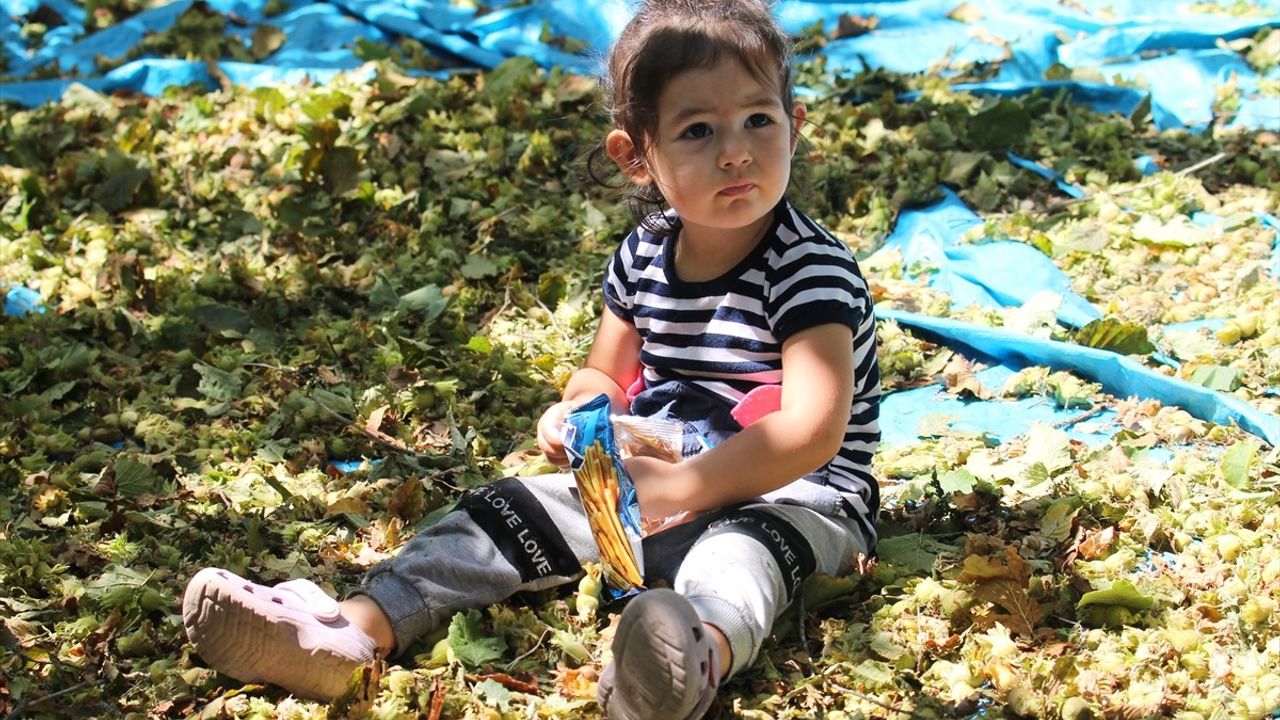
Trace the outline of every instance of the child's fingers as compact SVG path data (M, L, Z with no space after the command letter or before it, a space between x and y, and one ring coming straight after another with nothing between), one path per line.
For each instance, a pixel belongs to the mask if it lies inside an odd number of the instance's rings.
M571 404L562 401L548 408L540 417L537 428L537 439L539 448L549 461L559 466L564 467L568 465L568 459L564 449L561 430L564 418Z
M538 440L539 449L549 462L561 467L568 467L568 457L564 450L563 443L557 438L550 440L541 433L539 433Z

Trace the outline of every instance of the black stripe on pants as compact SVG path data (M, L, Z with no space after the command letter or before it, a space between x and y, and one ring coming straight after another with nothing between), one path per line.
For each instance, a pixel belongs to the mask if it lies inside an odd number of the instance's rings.
M507 478L469 491L460 502L458 507L467 513L492 541L502 554L519 573L523 583L547 576L574 576L582 571L579 562L546 511L529 490L515 478Z

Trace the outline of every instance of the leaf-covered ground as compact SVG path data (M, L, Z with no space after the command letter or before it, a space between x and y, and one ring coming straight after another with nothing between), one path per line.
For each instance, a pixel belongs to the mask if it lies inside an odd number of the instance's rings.
M574 586L461 615L384 668L374 668L332 709L210 673L186 644L177 610L183 584L199 566L220 565L267 583L305 575L341 594L468 488L507 473L547 470L531 448L532 423L582 357L598 312L601 265L629 222L614 193L584 180L584 159L604 132L593 81L513 61L489 73L419 81L380 65L371 79L305 87L110 98L75 89L59 104L0 113L0 279L38 289L46 310L0 321L0 714L35 717L323 717L595 717L594 688L618 609L578 602ZM1082 413L1116 410L1113 440L1091 447L1045 424L1006 444L944 427L912 446L884 448L876 460L887 498L879 563L852 577L812 579L753 667L725 686L711 716L755 718L963 717L1262 718L1280 705L1280 472L1275 451L1247 435L1150 402L1108 397L1077 377L1032 367L1002 388L982 388L971 362L882 322L882 362L888 389L941 381L961 396L1036 395ZM1254 212L1275 209L1280 191L1280 139L1270 132L1154 132L1144 117L1101 116L1053 95L994 100L953 93L942 80L870 73L836 82L808 65L800 80L814 90L799 200L863 256L880 304L1072 339L1040 306L1005 312L956 309L879 246L900 208L931 199L946 182L987 219L984 237L1020 239L1048 253L1115 331L1077 339L1178 358L1177 375L1226 390L1270 413L1280 408L1280 285L1267 271L1273 237ZM1006 149L1054 168L1089 191L1089 201L1068 203L1049 182L1006 161ZM1164 323L1221 318L1219 330L1162 331ZM1228 218L1208 230L1182 220L1197 209ZM1132 160L1148 153L1166 170L1144 179ZM914 103L893 101L905 89L923 91Z

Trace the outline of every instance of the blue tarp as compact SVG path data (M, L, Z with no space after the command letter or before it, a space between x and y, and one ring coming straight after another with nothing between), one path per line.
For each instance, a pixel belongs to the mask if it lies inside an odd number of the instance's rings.
M863 17L872 28L864 34L832 40L821 50L831 68L849 73L871 67L916 73L940 65L954 67L974 63L999 63L999 72L991 82L966 86L972 91L1022 92L1035 87L1077 87L1082 102L1094 95L1104 109L1136 105L1149 89L1158 127L1203 127L1209 123L1216 89L1232 76L1244 95L1234 124L1280 130L1280 103L1258 95L1259 76L1238 54L1218 47L1219 41L1250 37L1266 27L1280 26L1280 18L1242 18L1223 13L1190 12L1190 3L1087 0L1066 5L1054 0L993 0L980 4L979 16L964 22L947 17L960 4L953 0L888 0L880 2L828 2L820 0L780 0L774 8L786 30L798 34L819 21L829 33L844 15ZM418 39L447 61L488 69L511 57L530 57L541 64L592 72L631 12L626 0L540 0L512 8L510 1L485 14L442 0L290 0L287 13L265 17L266 0L210 0L208 6L241 19L244 27L230 26L228 32L248 41L256 24L266 23L283 29L286 43L260 64L312 72L351 68L361 64L352 51L357 37L382 42L403 36ZM83 8L66 0L0 0L0 40L11 77L20 82L54 62L103 90L151 91L152 85L133 84L150 73L96 74L96 57L120 58L149 32L167 29L194 0L180 0L145 11L105 30L85 35ZM39 46L31 49L21 35L22 18L44 5L68 21L47 33ZM65 82L43 80L43 84L0 84L0 97L32 105L46 101L65 87ZM1045 81L1046 73L1055 66L1105 77L1109 83ZM192 65L187 76L171 75L175 84L210 82L206 72ZM568 53L545 40L549 37L570 38L584 45L581 53ZM241 72L245 83L270 82L278 74ZM1116 89L1112 96L1097 91L1096 84Z
M930 270L930 285L948 293L954 305L964 307L973 304L989 308L1020 306L1034 294L1047 291L1061 295L1062 302L1058 310L1059 321L1070 327L1081 327L1102 316L1099 311L1071 290L1069 278L1038 250L1021 242L1001 241L973 244L960 243L960 239L967 231L982 224L981 219L952 191L944 186L942 198L922 208L902 212L884 247L901 252L906 268L921 264Z
M1059 323L1076 329L1103 315L1070 287L1070 279L1045 255L1029 245L1012 241L961 243L962 235L982 222L955 193L943 187L943 198L921 208L903 211L884 247L901 252L904 268L917 267L928 275L930 285L948 293L957 308L972 305L994 309L1021 306L1032 295L1046 290L1063 298L1057 312ZM877 316L923 331L950 348L1014 369L1038 364L1071 371L1101 384L1106 391L1120 397L1137 396L1184 408L1195 417L1221 424L1236 425L1276 445L1280 438L1280 418L1257 410L1235 397L1160 374L1129 357L1074 344L1043 340L1004 330L887 309L877 309ZM965 421L979 422L982 430L1002 439L1038 419L1040 410L1022 403L966 401ZM890 395L885 416L906 412L903 402ZM1260 221L1275 229L1280 223L1272 215L1261 214ZM911 402L923 400L926 394L915 390ZM1199 221L1212 222L1219 219L1204 215ZM941 398L941 389L935 386L933 395Z
M933 385L888 393L882 401L880 416L882 443L886 446L906 445L932 433L928 425L939 425L938 419L946 419L952 431L978 433L1002 443L1026 432L1031 423L1040 422L1059 426L1071 438L1096 446L1108 441L1116 430L1116 413L1109 409L1088 413L1087 422L1073 422L1087 413L1079 409L1059 408L1053 401L1042 397L1031 397L1012 400L978 401L949 394L941 385ZM1005 365L996 365L976 372L975 376L984 387L993 393L998 393L1015 370ZM898 313L889 313L899 320L908 317Z
M3 313L10 316L21 316L33 312L46 312L42 305L39 293L25 286L11 286L5 293Z
M1273 446L1280 444L1280 417L1265 413L1232 396L1156 372L1127 356L1073 344L1035 338L1007 330L890 309L877 309L877 317L891 319L967 355L974 355L1013 369L1036 365L1071 371L1100 384L1106 392L1122 397L1133 396L1156 399L1166 405L1181 407L1195 417L1222 425L1237 426L1265 440Z
M1251 37L1267 27L1280 27L1280 16L1253 18L1189 11L1191 3L1136 0L996 0L968 6L978 14L963 21L947 17L960 4L954 0L886 0L879 2L778 1L774 9L785 29L798 35L820 20L828 34L845 14L862 18L869 32L830 41L822 50L829 68L848 73L875 67L911 73L940 67L945 74L972 63L997 63L998 71L990 82L958 84L956 90L992 95L1068 92L1074 100L1103 112L1130 114L1149 97L1156 127L1201 129L1210 123L1215 95L1225 82L1234 82L1242 95L1232 125L1280 130L1280 99L1259 94L1260 77L1238 54L1223 48L1220 42ZM219 62L220 73L246 87L324 79L362 65L353 52L357 39L390 43L401 37L417 39L450 66L490 69L510 57L529 57L543 65L596 73L603 54L632 12L626 0L539 0L512 7L510 1L483 15L447 0L289 0L285 13L266 18L266 0L209 0L208 6L240 19L227 30L248 43L257 24L269 24L284 31L285 43L260 63ZM104 92L126 89L155 95L171 85L217 84L205 63L142 57L102 75L97 58L120 58L151 32L169 28L194 0L181 0L148 10L108 29L86 35L84 7L69 0L0 0L0 44L13 82L0 83L0 97L33 106L59 97L73 81ZM932 267L931 284L949 293L958 306L1015 307L1045 289L1062 296L1057 319L1067 327L1080 327L1101 314L1070 289L1069 279L1035 248L1016 242L959 243L959 237L981 219L946 188L942 199L927 207L903 213L888 243L902 252L907 266ZM932 333L950 344L1017 367L1029 362L1078 371L1117 395L1152 397L1208 420L1237 424L1275 444L1280 434L1276 419L1227 396L1158 375L1119 355L949 321L884 312L909 326ZM1044 411L1033 403L967 403L962 424L982 418L983 430L1001 438L1024 429L1031 416L1013 407ZM21 34L22 19L44 6L66 20L31 48ZM1063 193L1082 198L1084 190L1029 160L1010 154L1011 163L1055 182ZM17 315L35 308L29 288L10 289L4 312ZM926 387L886 401L931 407L945 400ZM55 63L76 78L29 80ZM548 39L577 40L585 50L569 54ZM1280 276L1280 238L1273 253L1272 276ZM1261 220L1274 229L1280 224L1271 214ZM1045 80L1051 69L1057 78L1072 74L1073 80ZM1267 79L1280 80L1280 70L1272 69ZM1150 157L1143 172L1156 171Z

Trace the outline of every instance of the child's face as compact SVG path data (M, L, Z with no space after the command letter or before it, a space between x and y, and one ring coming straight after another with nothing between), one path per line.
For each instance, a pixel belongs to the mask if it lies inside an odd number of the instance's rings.
M804 106L784 107L777 86L761 83L739 62L728 58L711 67L687 71L672 78L658 97L658 136L651 138L641 166L630 165L609 150L634 183L656 182L666 200L678 212L686 229L750 230L775 207L787 188L798 129L805 115Z

